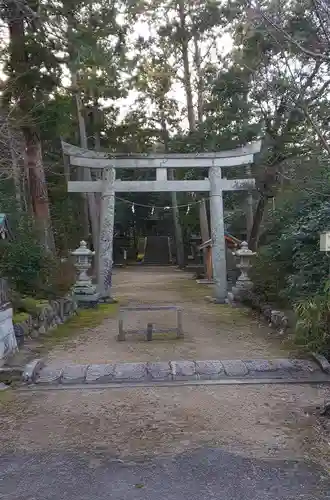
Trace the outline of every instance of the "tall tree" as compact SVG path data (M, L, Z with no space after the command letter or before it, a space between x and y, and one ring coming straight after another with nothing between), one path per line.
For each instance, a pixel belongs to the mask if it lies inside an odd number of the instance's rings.
M57 61L45 32L45 26L42 19L44 6L33 0L27 0L21 3L14 0L10 0L2 2L0 15L7 25L10 39L7 63L5 70L8 76L3 97L5 104L13 106L23 134L25 143L25 165L28 181L28 189L35 222L40 235L41 241L47 250L54 251L54 239L51 224L46 180L44 170L39 128L36 119L36 113L40 99L45 99L59 82L60 70Z
M167 95L171 87L173 76L173 71L170 65L166 61L166 57L160 57L151 53L143 61L140 65L138 73L136 77L136 88L141 92L140 101L150 101L151 105L154 109L149 118L154 124L159 131L159 138L161 142L157 141L155 145L156 149L166 153L169 152L170 144L170 136L169 127L176 124L173 116L177 111L176 102ZM177 264L182 268L184 265L184 245L176 192L172 192L171 196L176 247ZM173 169L168 169L168 175L170 180L174 180L175 176Z

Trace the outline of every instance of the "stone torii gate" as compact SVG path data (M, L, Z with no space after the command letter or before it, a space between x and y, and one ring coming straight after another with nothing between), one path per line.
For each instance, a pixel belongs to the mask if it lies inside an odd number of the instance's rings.
M212 247L212 260L215 298L222 304L227 296L226 254L223 213L223 191L245 190L254 186L254 179L231 179L222 178L221 168L249 165L253 163L255 154L260 152L261 141L257 141L245 146L231 150L220 152L212 152L193 154L136 154L124 155L93 151L81 148L62 142L62 147L65 160L71 166L102 170L101 179L94 181L68 181L68 191L83 193L101 193L100 222L100 237L98 253L98 283L101 294L105 297L110 296L112 263L115 192L210 192L210 204ZM168 180L167 169L184 168L205 168L209 168L209 177L202 180ZM116 178L116 169L151 169L156 169L156 180L140 181L122 181Z

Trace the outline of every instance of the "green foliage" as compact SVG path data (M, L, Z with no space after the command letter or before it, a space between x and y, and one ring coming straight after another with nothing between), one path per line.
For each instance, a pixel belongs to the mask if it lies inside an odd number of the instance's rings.
M49 285L49 289L47 295L51 297L52 296L63 296L67 294L70 290L75 282L76 274L73 263L70 258L64 262L60 261L56 261L55 265L53 267L53 271L51 275Z
M329 258L319 250L319 238L322 231L329 230L330 210L330 191L328 179L327 162L321 173L314 162L315 178L304 188L294 184L292 189L286 189L279 198L277 209L269 214L269 219L266 223L264 233L260 241L260 248L252 270L252 275L256 291L268 301L280 304L296 303L297 301L322 292L329 275Z
M295 305L295 312L297 317L296 330L296 342L307 347L311 350L320 352L326 355L330 355L330 283L328 280L322 293L317 294L310 298L300 302Z
M266 303L274 303L279 305L283 305L287 302L282 295L287 285L287 276L292 273L292 269L290 253L290 247L286 252L281 244L282 243L274 244L268 246L262 247L253 263L253 266L250 273L254 286L255 291Z
M17 324L22 323L27 320L28 320L29 316L30 315L26 312L18 312L13 314L13 324Z
M37 316L40 311L48 304L48 300L36 300L35 298L31 297L21 297L15 300L15 310L18 312L26 313L32 316Z
M54 263L49 255L46 255L44 250L32 232L21 231L13 241L7 241L1 242L0 269L0 274L8 279L11 285L18 293L31 295L36 294L43 294L49 285L49 281L54 267Z

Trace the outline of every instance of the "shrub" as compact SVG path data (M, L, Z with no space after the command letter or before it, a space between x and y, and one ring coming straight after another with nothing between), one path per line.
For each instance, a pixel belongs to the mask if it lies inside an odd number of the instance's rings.
M48 300L36 300L35 298L29 297L20 297L15 303L15 311L19 312L28 313L28 314L33 316L37 316L42 309L48 304Z
M63 296L67 294L75 282L76 274L73 264L70 259L65 261L58 261L54 267L52 275L50 280L51 290L52 293L58 296Z
M298 303L294 307L297 316L296 331L296 340L298 344L306 346L311 350L320 352L329 357L330 353L330 282L327 283L322 294L318 294L311 298Z
M280 240L260 249L257 256L253 262L253 266L250 272L251 278L254 284L254 291L265 301L271 303L276 303L279 305L288 301L283 296L283 292L286 288L287 284L287 276L292 274L291 246L285 241Z
M325 230L329 230L330 210L329 193L325 192L324 194L310 194L302 193L299 199L295 198L286 201L279 209L274 212L263 236L261 248L251 270L256 292L260 295L272 302L293 304L310 296L315 296L323 293L324 286L327 280L329 271L329 258L319 250L319 243L320 233Z
M41 246L32 233L23 232L16 237L13 241L5 241L1 242L2 249L0 259L0 274L7 278L14 290L21 294L32 295L38 294L48 286L50 277L53 271L54 265L53 258L46 254L43 247Z

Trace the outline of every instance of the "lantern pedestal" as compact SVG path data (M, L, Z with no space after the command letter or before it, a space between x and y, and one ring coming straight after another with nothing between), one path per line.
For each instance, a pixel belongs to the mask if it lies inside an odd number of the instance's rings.
M238 269L240 269L241 273L236 283L232 288L232 295L235 300L240 301L249 295L249 293L253 287L253 284L248 274L248 272L251 267L251 259L257 254L249 249L247 242L241 242L241 248L232 254L239 258L239 262L237 265Z
M100 300L100 293L96 291L96 285L80 284L75 284L72 290L74 299L77 303L79 307L83 307L87 308L96 307Z
M85 241L80 241L80 247L71 253L76 258L75 266L78 275L76 282L72 289L73 297L79 307L96 307L100 299L100 294L97 290L97 286L92 283L92 279L87 273L91 266L91 261L95 253L88 249Z

